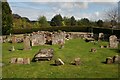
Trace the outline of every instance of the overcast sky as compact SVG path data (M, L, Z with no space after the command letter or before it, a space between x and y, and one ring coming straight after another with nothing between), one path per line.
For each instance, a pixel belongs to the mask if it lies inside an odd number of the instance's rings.
M51 20L51 18L57 14L61 14L63 18L65 16L69 17L73 16L77 19L86 18L90 18L88 19L93 20L104 19L105 16L103 16L107 10L109 10L114 7L117 6L117 2L120 0L78 0L80 1L76 0L69 0L69 3L68 0L64 1L62 0L43 0L45 1L41 0L8 0L10 6L12 10L12 13L17 14L18 14L23 17L27 17L31 20L37 20L39 16L44 16L42 15L46 16L47 20Z

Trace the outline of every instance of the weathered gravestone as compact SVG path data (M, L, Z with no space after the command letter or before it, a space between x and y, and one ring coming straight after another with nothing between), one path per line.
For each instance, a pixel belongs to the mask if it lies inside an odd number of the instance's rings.
M30 58L23 58L23 64L30 64Z
M91 51L92 52L96 52L98 50L96 48L92 48Z
M39 33L41 32L37 33L34 33L31 38L32 46L35 46L44 45L46 42L45 34L43 32Z
M64 65L64 63L59 57L56 61L55 59L55 63L58 67L58 65Z
M16 64L30 64L30 58L11 58L11 59L10 63L14 64L18 63Z
M115 55L113 58L113 63L120 63L120 56L119 55Z
M12 46L9 51L15 51L15 50L14 46Z
M106 60L106 64L110 64L113 63L113 59L111 57L107 57Z
M75 58L74 61L75 66L76 65L80 65L81 61L80 62L80 58Z
M62 39L58 41L58 44L61 46L59 47L60 49L64 48L64 40Z
M19 64L23 64L23 58L17 58L17 63Z
M109 38L109 47L112 48L118 48L118 43L120 42L117 41L117 37L115 35L111 35Z
M35 61L44 60L51 60L53 56L54 52L55 51L51 48L47 49L40 49L38 53L36 55L35 53L34 59Z
M23 41L24 43L24 50L31 50L30 40L29 36L25 36Z
M104 38L104 34L103 33L99 33L98 40L103 40Z
M15 43L17 43L16 38L16 36L12 36L12 41L13 45Z
M11 58L11 62L9 62L15 64L17 60L17 58Z

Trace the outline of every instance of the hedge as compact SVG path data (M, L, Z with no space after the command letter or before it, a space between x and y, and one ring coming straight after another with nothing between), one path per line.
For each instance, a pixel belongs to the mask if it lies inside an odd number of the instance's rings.
M100 33L109 34L114 34L120 36L120 30L115 30L103 28L99 28L85 27L43 27L39 28L31 28L27 29L29 28L25 29L13 29L13 33L15 34L19 34L30 33L40 31L52 31L50 32L54 31L58 31L59 30L69 32L92 32L96 34Z
M52 31L50 32L54 31L58 31L59 30L69 32L89 32L90 30L90 28L88 27L49 27L45 28L41 27L43 28L38 28L24 29L13 29L13 33L15 34L19 34L30 33L40 31Z

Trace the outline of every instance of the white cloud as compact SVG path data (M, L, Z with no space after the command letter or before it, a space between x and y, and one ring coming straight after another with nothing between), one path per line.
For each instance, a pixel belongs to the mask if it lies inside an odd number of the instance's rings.
M120 0L8 0L10 2L118 2ZM6 0L2 0L4 3Z
M95 14L98 18L99 15L99 12L97 12L99 11L95 12Z

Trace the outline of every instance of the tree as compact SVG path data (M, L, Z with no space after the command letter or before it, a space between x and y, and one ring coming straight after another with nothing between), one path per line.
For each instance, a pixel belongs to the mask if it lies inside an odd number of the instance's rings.
M8 2L2 2L2 34L9 34L11 32L13 23L12 20L12 12L9 6Z
M38 19L38 21L42 28L43 27L49 27L50 26L48 22L47 21L46 17L44 16L40 16Z
M76 21L73 15L71 18L71 26L75 26L76 25Z
M112 8L105 13L106 17L106 19L110 21L111 25L111 27L118 25L117 24L119 15L118 14L118 9L119 8L116 7Z
M103 21L102 20L98 20L96 23L97 23L97 26L102 27L103 27Z
M59 15L55 15L52 19L50 23L51 26L62 26L63 22L62 24L62 17L59 13Z
M90 24L90 23L89 19L85 18L84 18L80 20L82 26L84 26L88 27Z
M71 26L71 19L67 17L64 17L63 19L65 26Z

